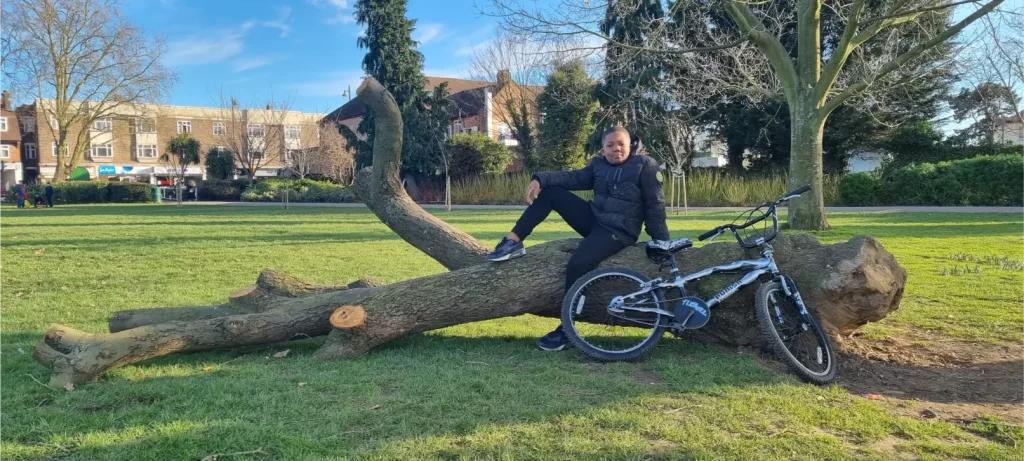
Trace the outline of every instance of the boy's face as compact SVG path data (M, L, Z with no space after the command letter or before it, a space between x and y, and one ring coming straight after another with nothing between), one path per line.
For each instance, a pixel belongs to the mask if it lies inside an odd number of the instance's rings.
M626 132L616 131L605 136L603 143L603 154L607 161L614 165L621 164L628 158L630 151L630 137Z

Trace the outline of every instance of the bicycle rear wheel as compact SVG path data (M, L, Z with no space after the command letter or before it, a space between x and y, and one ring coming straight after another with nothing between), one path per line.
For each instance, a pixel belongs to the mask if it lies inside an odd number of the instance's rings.
M584 275L569 289L563 301L562 322L565 332L574 345L589 356L602 361L621 361L637 359L650 350L663 335L667 321L663 314L638 312L628 310L618 313L609 311L609 305L614 297L642 290L640 285L651 280L641 273L625 268L602 268ZM628 305L653 308L663 305L663 298L655 291L651 291L638 299L630 301Z
M799 376L804 380L819 385L828 383L833 380L837 369L836 357L833 346L811 313L802 314L800 308L792 298L785 293L781 283L774 281L760 285L755 298L755 309L761 329L775 353Z

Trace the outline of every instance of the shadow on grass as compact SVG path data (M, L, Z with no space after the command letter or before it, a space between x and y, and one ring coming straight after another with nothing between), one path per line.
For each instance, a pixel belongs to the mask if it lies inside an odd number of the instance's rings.
M712 392L719 387L763 386L784 380L747 356L739 357L711 346L666 339L649 360L638 363L595 363L575 351L554 354L537 351L532 337L455 337L432 333L404 338L355 359L323 361L311 356L323 338L277 344L269 347L177 355L155 359L114 371L97 382L78 386L73 392L50 390L29 380L28 373L45 382L47 372L27 355L10 356L5 352L16 344L26 348L41 336L33 333L5 333L4 373L9 377L3 403L19 411L4 413L4 441L28 445L54 443L53 436L67 441L68 452L53 453L72 459L197 459L210 454L251 450L261 446L267 455L255 459L306 459L314 455L371 453L382 445L406 443L420 438L470 435L486 427L555 422L566 417L581 416L634 399L667 394ZM273 353L286 349L292 352L284 359L269 358ZM109 433L110 443L96 443Z

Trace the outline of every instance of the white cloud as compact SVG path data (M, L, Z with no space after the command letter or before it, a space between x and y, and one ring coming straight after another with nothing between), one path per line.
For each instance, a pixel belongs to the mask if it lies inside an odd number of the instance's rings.
M218 63L238 55L242 52L244 35L254 27L264 27L278 29L282 38L289 34L292 21L291 15L292 11L288 5L277 9L279 14L278 19L269 21L249 20L239 25L236 30L223 30L212 33L196 34L186 38L172 41L168 43L168 51L163 58L165 65L172 67ZM260 67L271 62L271 58L248 58L236 60L233 71L240 71Z
M259 21L255 24L263 27L280 29L280 37L284 38L290 33L291 21L292 23L291 16L292 9L288 5L277 8L279 15L278 19L267 21Z
M234 31L222 31L212 35L208 34L172 41L168 45L168 51L163 58L165 65L172 67L191 65L211 64L223 61L241 53L243 46L242 34Z
M274 61L274 58L268 57L249 57L247 58L241 58L234 61L233 66L233 72L239 72L258 68L269 64Z
M324 20L327 24L347 24L354 23L355 19L352 15L347 0L307 0L310 4L318 8L332 11L332 16Z
M444 25L442 24L432 23L434 24L417 24L414 32L412 35L412 39L416 41L421 45L426 44L438 38L444 29Z
M301 96L328 97L341 97L344 92L350 88L354 94L361 83L364 75L362 71L339 71L328 74L324 79L303 82L286 85L289 90L293 90Z

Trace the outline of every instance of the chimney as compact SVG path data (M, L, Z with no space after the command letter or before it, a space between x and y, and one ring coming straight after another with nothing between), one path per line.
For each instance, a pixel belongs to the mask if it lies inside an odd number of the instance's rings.
M270 109L271 111L271 104L267 103L269 104L266 104L265 109L269 111Z
M496 85L499 90L512 81L511 74L509 69L503 69L498 71L497 76L497 80Z
M0 108L7 110L11 110L11 95L9 91L5 90L0 95Z

